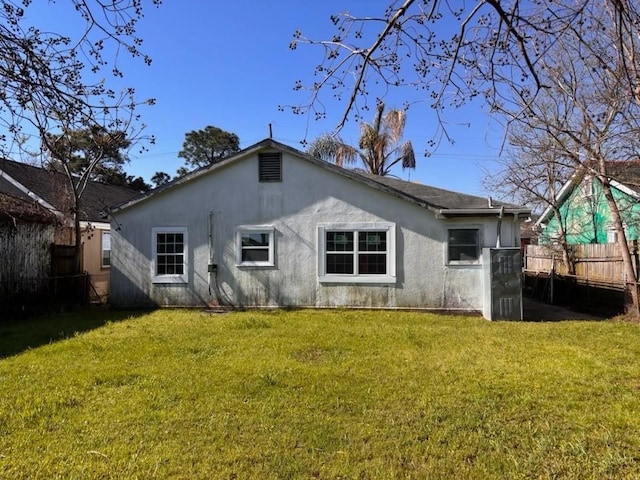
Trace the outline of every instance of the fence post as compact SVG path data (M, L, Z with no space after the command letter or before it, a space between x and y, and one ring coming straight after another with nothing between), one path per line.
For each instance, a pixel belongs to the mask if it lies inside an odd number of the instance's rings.
M640 261L638 253L638 240L634 239L632 243L633 243L632 255L634 266L633 264L635 276L634 274L634 280L637 282L639 278L639 265Z
M554 304L554 287L555 265L555 254L556 253L552 254L552 258L550 276L550 304Z

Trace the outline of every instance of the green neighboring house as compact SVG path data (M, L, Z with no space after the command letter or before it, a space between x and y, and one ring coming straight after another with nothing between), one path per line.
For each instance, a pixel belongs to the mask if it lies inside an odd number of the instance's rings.
M559 220L564 225L567 237L567 244L614 243L617 238L617 232L613 225L612 215L604 197L602 185L598 179L581 171L573 175L560 191L557 199L561 215L560 220L550 206L545 210L536 223L539 233L539 244L557 243L561 237ZM611 184L614 197L620 209L627 238L629 241L638 240L640 233L640 162L610 162L608 167L611 172Z

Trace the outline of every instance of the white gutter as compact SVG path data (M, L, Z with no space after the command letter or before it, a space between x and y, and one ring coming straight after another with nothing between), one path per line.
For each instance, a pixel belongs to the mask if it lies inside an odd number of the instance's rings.
M504 206L500 206L500 213L498 218L497 227L497 235L496 248L501 248L501 232L502 220L504 216Z
M503 215L528 216L532 213L530 209L514 208L506 208L503 206L499 208L490 208L446 209L440 209L436 211L438 218L458 216L483 216L494 215L499 216Z

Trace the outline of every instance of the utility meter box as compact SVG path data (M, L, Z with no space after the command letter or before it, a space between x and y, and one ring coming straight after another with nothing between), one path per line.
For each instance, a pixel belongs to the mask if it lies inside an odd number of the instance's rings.
M483 248L482 252L483 272L483 316L489 320L523 320L522 289L522 265L520 248L515 248Z

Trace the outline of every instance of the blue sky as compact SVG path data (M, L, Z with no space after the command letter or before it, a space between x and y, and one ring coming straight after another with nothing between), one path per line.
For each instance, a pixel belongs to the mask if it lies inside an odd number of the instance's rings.
M134 86L140 98L154 97L158 103L140 110L146 133L156 137L156 143L143 153L133 150L126 170L130 174L143 176L148 182L154 172L162 170L172 175L184 163L177 156L187 132L213 125L239 135L243 148L268 137L268 124L272 123L274 139L302 150L301 139L310 140L334 127L343 113L344 103L327 102L327 120L320 122L277 109L279 105L304 103L305 95L293 90L295 80L311 80L315 65L321 60L321 50L302 45L294 52L288 48L296 28L314 38L328 38L335 32L328 16L345 10L357 14L381 15L390 2L382 0L334 0L312 1L291 0L177 1L166 0L158 9L148 6L137 33L144 39L142 50L153 58L152 66L146 66L140 61L122 63L127 84ZM399 177L431 185L472 194L486 195L481 183L484 169L492 169L502 138L500 129L475 105L447 113L448 126L456 141L454 146L443 141L434 155L425 159L423 154L436 126L436 118L425 105L410 109L404 138L411 140L416 151L417 169L410 172L399 169L394 172ZM394 92L386 102L388 107L401 107L403 100L414 101L420 99L417 92ZM341 133L343 139L355 145L358 137L358 125L352 121Z

